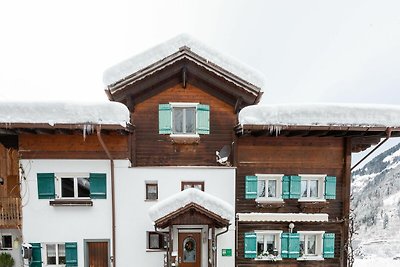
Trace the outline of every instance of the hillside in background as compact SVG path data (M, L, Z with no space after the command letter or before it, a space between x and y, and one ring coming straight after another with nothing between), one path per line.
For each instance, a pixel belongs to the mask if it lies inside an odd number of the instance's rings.
M400 160L400 144L399 144L382 153L374 158L363 167L357 170L352 173L352 208L355 219L356 235L353 243L356 250L356 258L384 258L395 259L399 258L399 267L400 265Z

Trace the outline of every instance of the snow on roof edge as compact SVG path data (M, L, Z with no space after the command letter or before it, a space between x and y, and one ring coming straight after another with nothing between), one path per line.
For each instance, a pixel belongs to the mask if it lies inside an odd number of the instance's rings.
M104 85L108 86L122 80L132 74L144 69L149 66L179 51L179 48L185 46L189 47L191 51L206 59L207 61L212 63L250 83L262 89L265 83L265 77L257 70L228 55L224 55L212 48L204 44L188 34L180 34L170 39L163 43L157 45L123 61L105 70L103 74L103 81Z
M130 122L130 113L127 107L121 103L117 102L103 102L91 103L69 102L8 102L0 101L0 123L9 124L14 124L18 123L25 124L46 124L53 126L56 124L88 124L111 125L119 125L125 128Z
M281 127L284 126L335 126L358 127L400 127L400 106L375 104L360 104L326 103L311 103L307 104L287 104L265 105L254 105L243 108L240 112L238 117L240 125L261 125Z
M234 210L232 206L228 203L210 194L204 192L198 189L192 188L188 188L173 195L159 202L153 206L149 210L149 215L150 219L154 222L179 209L182 208L191 203L195 203L216 214L230 221L234 219Z

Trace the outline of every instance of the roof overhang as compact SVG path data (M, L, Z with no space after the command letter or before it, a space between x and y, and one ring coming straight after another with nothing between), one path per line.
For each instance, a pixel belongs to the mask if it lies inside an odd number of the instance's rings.
M230 72L216 65L195 53L189 47L182 47L178 51L163 59L122 79L106 88L106 92L110 100L121 102L128 106L132 106L176 84L180 84L184 87L189 83L206 91L233 106L238 106L237 111L245 106L258 103L262 95L261 89Z

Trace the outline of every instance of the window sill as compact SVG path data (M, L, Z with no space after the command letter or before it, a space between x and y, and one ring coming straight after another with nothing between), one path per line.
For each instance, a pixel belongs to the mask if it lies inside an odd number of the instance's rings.
M298 199L298 202L326 202L326 199L320 198L302 198Z
M75 199L71 200L57 199L58 200L53 200L49 201L49 204L52 206L93 206L93 204L92 200L81 200Z
M146 252L166 252L166 249L146 249Z
M197 134L171 134L170 136L172 143L177 144L198 144L200 140L200 136Z
M146 199L143 201L148 202L156 202L159 200L157 199Z
M272 258L255 258L256 261L282 261L282 258L280 257L278 257L274 259Z
M257 198L255 201L258 203L284 203L284 200L281 198Z
M296 260L300 261L322 261L325 259L321 256L307 256L305 257L301 257Z

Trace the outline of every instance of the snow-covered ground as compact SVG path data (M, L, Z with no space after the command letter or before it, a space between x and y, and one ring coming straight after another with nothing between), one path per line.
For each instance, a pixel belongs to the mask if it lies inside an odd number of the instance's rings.
M356 259L354 263L353 267L371 267L375 266L394 267L399 267L400 265L400 259L398 260L391 259L385 258L372 258L370 259Z

